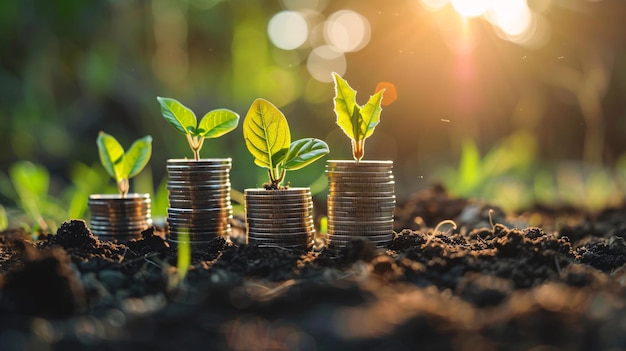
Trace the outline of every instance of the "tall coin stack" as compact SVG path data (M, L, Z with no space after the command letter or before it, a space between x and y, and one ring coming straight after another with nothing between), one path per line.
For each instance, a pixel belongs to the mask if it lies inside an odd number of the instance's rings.
M339 253L352 238L361 237L367 239L380 248L386 247L393 240L393 220L396 198L394 177L392 171L393 161L364 161L338 160L328 160L326 166L326 174L329 180L328 211L328 222L327 251L333 254Z
M315 231L313 217L313 203L310 188L290 188L282 190L245 189L244 194L245 198L247 237L248 244L256 244L260 246L276 246L290 248L305 249L311 245Z
M218 236L229 235L231 231L230 222L232 215L232 208L230 200L231 185L229 175L232 166L231 158L225 159L203 159L199 160L173 159L167 161L168 180L167 184L169 204L167 211L167 220L170 240L178 241L179 234L187 234L191 243L200 243L207 242Z
M149 194L143 194L131 193L123 197L118 194L93 194L89 196L88 203L90 214L90 228L92 232L102 240L123 241L135 238L141 237L141 232L152 225L151 212L151 200Z

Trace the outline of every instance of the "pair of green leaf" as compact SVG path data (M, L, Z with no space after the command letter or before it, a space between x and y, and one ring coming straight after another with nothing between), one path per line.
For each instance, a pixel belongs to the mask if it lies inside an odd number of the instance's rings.
M257 99L252 104L243 122L243 132L246 146L255 159L255 164L269 169L271 183L278 187L284 178L285 171L301 169L329 153L328 145L324 141L313 138L300 139L292 142L289 128L286 118L280 110L265 99Z
M106 170L116 181L120 193L124 196L128 193L129 187L128 180L138 174L147 164L151 156L152 150L152 137L149 135L135 141L131 146L127 153L114 137L101 131L98 136L97 143L100 160Z
M376 126L380 121L380 116L382 109L382 101L384 89L379 91L370 97L367 103L363 106L359 106L356 101L356 91L341 77L337 73L333 73L335 88L334 108L337 118L337 123L348 137L351 139L354 159L358 161L363 157L365 139L372 135Z
M239 120L239 115L231 110L225 109L216 109L207 113L198 121L194 112L175 99L162 97L156 97L160 104L163 117L178 131L186 135L190 146L193 152L196 160L200 159L199 153L205 138L217 138L231 131L237 127Z

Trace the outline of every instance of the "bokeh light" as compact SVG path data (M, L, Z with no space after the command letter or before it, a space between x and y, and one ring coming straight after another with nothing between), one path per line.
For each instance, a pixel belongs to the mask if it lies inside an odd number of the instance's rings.
M318 11L322 11L326 6L328 0L281 0L283 7L290 10L295 10L310 9Z
M483 15L491 6L492 0L451 0L451 4L460 15L464 17L475 17Z
M449 2L449 0L421 0L421 2L422 6L431 11L438 11L444 8Z
M492 2L490 9L486 13L486 18L493 24L499 27L506 33L512 36L520 35L528 29L531 23L532 15L530 10L525 0L501 0Z
M397 100L397 92L396 88L394 84L389 82L379 82L375 90L377 92L383 89L385 89L384 96L383 94L382 106L386 106L390 105Z
M546 43L551 35L550 25L541 14L547 11L553 5L551 0L536 2L538 6L533 6L534 10L528 5L528 0L421 0L420 4L425 8L433 12L442 11L449 5L463 18L481 17L489 22L498 36L502 39L529 47L537 48ZM440 28L444 28L459 26L452 20L442 22ZM450 42L452 38L446 37L446 41ZM443 29L443 32L447 33L451 30Z
M286 50L293 50L305 43L308 37L308 27L307 22L303 16L298 11L281 11L273 16L268 23L268 34L271 41L276 47Z
M361 15L353 11L347 10L342 10L332 14L327 20L325 24L324 31L325 38L328 44L332 46L339 51L344 52L352 52L360 50L369 42L371 35L371 30L368 20Z
M328 45L324 45L314 49L309 55L307 62L307 69L314 78L322 82L332 82L331 72L335 72L342 76L346 72L347 64L345 56L342 52L337 51L335 48Z

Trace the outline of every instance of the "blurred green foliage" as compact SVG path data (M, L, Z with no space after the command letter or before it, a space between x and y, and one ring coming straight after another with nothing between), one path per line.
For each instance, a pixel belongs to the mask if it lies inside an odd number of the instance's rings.
M482 159L476 142L468 141L463 143L458 167L442 167L437 176L454 196L483 199L500 206L509 212L528 208L536 204L551 206L573 206L595 212L610 206L618 206L623 203L626 190L626 153L621 157L613 173L609 167L570 161L557 162L548 164L540 162L536 156L533 136L525 133L517 133L510 136L500 144L490 149Z

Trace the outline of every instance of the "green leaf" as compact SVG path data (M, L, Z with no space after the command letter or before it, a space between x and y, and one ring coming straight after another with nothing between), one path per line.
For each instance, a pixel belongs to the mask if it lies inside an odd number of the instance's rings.
M289 148L284 148L280 150L272 155L272 164L274 165L278 165L283 163L286 155L289 150Z
M117 140L112 136L101 131L98 136L97 143L101 162L107 172L118 182L126 176L127 170L125 169L124 150Z
M139 139L132 144L128 151L125 155L125 161L126 165L125 169L128 171L127 178L131 178L138 174L142 169L146 166L150 159L152 151L152 137L148 135L140 139Z
M196 135L197 120L194 112L175 99L162 97L156 97L161 106L161 111L164 118L175 128L182 133Z
M362 139L365 139L372 135L376 126L377 126L380 121L380 117L382 109L381 105L384 91L384 89L378 92L370 97L369 101L361 108L360 113L362 117L362 121L360 125L360 130Z
M291 143L289 150L284 160L282 167L288 170L298 170L312 163L330 152L328 145L322 140L311 138L297 140Z
M197 130L197 134L206 138L216 138L228 133L237 127L240 118L238 114L228 109L217 109L211 111L204 115L200 122Z
M337 116L337 123L348 137L352 139L357 139L359 135L355 135L354 130L353 118L355 111L358 106L356 102L356 91L350 87L346 80L345 80L336 73L333 72L333 76L335 83L335 87L334 110Z
M279 109L269 102L263 99L257 99L252 104L243 122L243 132L246 145L249 151L255 158L255 164L272 170L280 160L275 160L274 155L280 153L282 149L288 149L290 142L290 133L288 124L286 118Z

